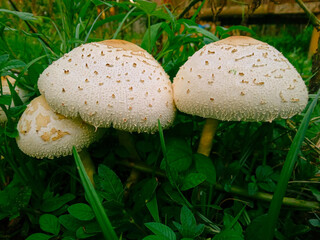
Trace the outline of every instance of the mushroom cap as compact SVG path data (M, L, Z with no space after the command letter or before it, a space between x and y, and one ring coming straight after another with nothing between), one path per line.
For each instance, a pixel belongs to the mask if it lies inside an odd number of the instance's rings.
M15 83L15 79L9 76L1 76L2 93L5 95L9 95L11 94L10 89L8 85L7 80L13 85ZM27 91L24 90L19 87L17 86L16 85L15 90L23 102L25 102L27 99L26 94L27 96ZM7 120L7 118L3 110L0 107L0 123L6 122ZM11 105L12 107L14 106L13 101Z
M78 151L89 146L93 142L102 136L103 130L99 129L97 130L92 126L85 124L81 119L69 119L52 111L43 96L39 96L31 101L24 113L22 115L18 123L17 130L18 128L19 135L16 139L19 148L27 155L38 158L51 158L70 155L72 154L72 147L75 146Z
M159 118L163 127L171 125L175 116L175 108L173 98L171 81L159 63L147 52L133 43L121 40L107 40L102 42L90 43L79 46L50 65L40 76L38 83L39 90L45 97L51 107L57 112L72 118L80 116L84 121L96 127L113 127L124 131L151 132L157 131Z
M308 98L308 94L306 86L300 75L285 57L277 50L268 44L249 37L235 36L206 45L191 56L187 62L181 67L173 81L174 98L177 108L181 111L186 113L203 117L229 121L271 121L277 118L289 118L303 110L307 104Z

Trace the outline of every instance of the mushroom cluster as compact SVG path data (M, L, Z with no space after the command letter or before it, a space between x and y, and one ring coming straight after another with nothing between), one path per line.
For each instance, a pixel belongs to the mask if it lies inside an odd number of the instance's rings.
M182 66L174 79L173 86L175 104L179 110L186 113L203 117L208 119L204 129L203 135L206 138L201 140L198 151L206 155L210 154L210 147L216 128L218 124L217 120L228 121L266 121L270 122L279 118L289 118L303 110L307 104L308 98L308 94L306 86L300 75L285 57L276 49L268 44L249 37L239 36L234 36L207 45L198 51ZM201 142L205 143L210 145L203 147Z
M18 144L25 153L38 157L50 157L48 149L40 155L38 144L43 143L59 148L59 155L69 155L73 144L82 149L98 137L94 129L111 127L128 132L155 132L158 128L158 119L164 128L172 125L175 115L175 106L182 112L207 118L197 152L209 156L215 131L218 125L218 120L229 121L271 121L277 118L288 118L302 111L307 104L308 93L304 82L296 70L282 54L270 45L248 37L231 37L207 45L198 51L181 67L172 84L161 65L146 51L134 44L121 40L109 40L81 45L51 64L40 76L38 83L39 90L43 96L32 102L18 124L19 133ZM32 145L29 132L33 132L36 137ZM79 129L80 133L70 129L71 125ZM76 138L67 143L63 142L72 137ZM23 143L23 139L30 139L28 144ZM40 114L40 109L47 112ZM126 149L133 149L131 145ZM136 156L136 152L131 153Z

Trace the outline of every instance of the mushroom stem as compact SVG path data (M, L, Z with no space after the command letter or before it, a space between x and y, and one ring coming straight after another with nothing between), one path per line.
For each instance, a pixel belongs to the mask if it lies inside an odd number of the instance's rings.
M209 156L210 154L213 142L213 141L219 121L216 119L209 118L207 119L206 120L205 125L204 125L200 139L197 152L206 156Z
M79 152L79 155L81 159L83 165L88 176L90 180L93 185L94 186L95 186L93 178L93 175L96 173L95 166L92 160L90 155L86 149L81 149L83 150Z

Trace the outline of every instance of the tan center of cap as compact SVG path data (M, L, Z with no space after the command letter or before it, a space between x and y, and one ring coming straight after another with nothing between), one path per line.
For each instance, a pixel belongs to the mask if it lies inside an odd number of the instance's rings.
M268 44L257 40L250 37L242 36L232 36L227 38L226 38L222 40L215 42L216 45L227 45L240 46L257 45L259 44L266 45Z
M146 51L144 50L138 46L130 42L124 41L125 40L110 39L112 40L107 40L99 42L96 43L101 44L115 48L120 48L127 51L135 51L137 52Z

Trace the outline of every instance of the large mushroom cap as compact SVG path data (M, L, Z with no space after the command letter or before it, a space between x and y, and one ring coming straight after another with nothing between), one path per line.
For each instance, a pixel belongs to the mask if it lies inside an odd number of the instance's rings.
M3 95L9 95L11 94L10 89L8 85L7 79L12 85L15 83L15 79L9 76L1 76L1 81L2 91ZM24 90L19 87L17 86L16 85L15 90L23 102L25 102L27 99L26 94L27 96L27 91ZM5 114L1 108L0 109L0 123L6 122L7 120L7 118ZM11 105L12 106L14 106L13 101Z
M126 131L151 132L156 131L158 118L164 127L169 126L173 121L175 114L175 110L170 79L161 66L151 55L137 45L121 40L107 40L102 42L88 43L76 48L49 66L41 75L38 82L39 89L54 110L68 117L75 117L79 116L86 122L97 127L112 127Z
M247 37L234 36L207 45L198 51L181 67L174 80L173 86L174 92L174 97L177 108L182 112L207 118L214 118L219 120L236 121L271 121L277 118L288 118L302 111L306 106L308 99L308 95L306 85L297 71L283 55L273 47L263 42Z
M45 158L43 157L51 158L70 155L72 152L72 146L75 146L78 151L89 146L93 142L99 138L102 134L101 129L95 130L95 128L85 123L79 119L69 119L59 114L54 113L49 106L43 96L41 96L32 100L18 122L18 127L19 135L16 140L19 147L24 153L30 156L38 158Z

